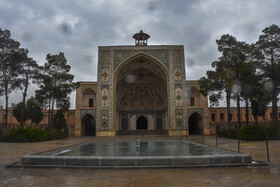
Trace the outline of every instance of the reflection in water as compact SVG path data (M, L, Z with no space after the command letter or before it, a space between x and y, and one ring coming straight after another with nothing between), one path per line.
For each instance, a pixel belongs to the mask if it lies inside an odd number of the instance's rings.
M149 150L148 142L147 141L143 141L143 143L141 140L140 145L140 149L139 156L148 156L150 155L145 155L151 151L152 150Z
M180 156L201 155L205 155L228 154L229 152L216 148L210 147L185 140L141 140L139 149L136 148L136 140L98 140L86 144L78 145L59 150L54 152L46 153L47 155L64 156L101 156L105 157L112 156L119 156L123 157L132 156Z
M166 144L165 142L161 142L159 141L154 143L155 150L153 155L156 155L157 153L161 155L166 155L166 149L167 151Z
M130 143L128 142L119 142L117 147L115 148L117 152L118 151L119 154L117 155L122 156L126 156L127 152L131 152L130 145Z
M192 144L189 144L189 150L192 154L193 155L205 155L204 151L205 149L203 147Z

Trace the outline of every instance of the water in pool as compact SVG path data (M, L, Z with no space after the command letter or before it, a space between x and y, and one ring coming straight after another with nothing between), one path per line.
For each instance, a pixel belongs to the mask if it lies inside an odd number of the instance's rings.
M42 155L57 156L88 156L113 157L126 157L137 156L141 157L152 156L183 156L206 155L215 155L234 154L231 152L222 150L217 148L206 146L185 140L141 140L137 142L137 140L95 140L95 141L88 143L57 150L52 152L46 153ZM136 145L139 143L139 146Z

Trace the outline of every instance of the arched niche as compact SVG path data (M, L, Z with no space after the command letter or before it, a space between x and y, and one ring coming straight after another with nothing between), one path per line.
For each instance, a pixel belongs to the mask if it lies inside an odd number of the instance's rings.
M81 132L82 130L81 134L84 136L95 136L96 132L96 121L94 117L90 114L85 114L82 119L82 125Z
M82 94L83 94L83 106L86 107L96 107L96 95L95 91L94 91L90 88L88 88L84 90Z
M203 125L202 118L200 114L196 112L192 113L189 117L188 122L189 126L188 131L189 129L189 135L201 135L203 132Z

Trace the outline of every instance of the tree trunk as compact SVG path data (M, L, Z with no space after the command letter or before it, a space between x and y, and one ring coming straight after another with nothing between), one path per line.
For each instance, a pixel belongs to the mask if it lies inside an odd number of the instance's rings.
M272 116L274 125L278 126L278 113L277 98L277 91L275 85L272 91Z
M267 155L268 162L270 162L269 148L268 143L267 128L266 124L265 115L263 117L264 126L265 134L266 147Z
M53 116L54 106L55 100L53 96L52 98L52 102L51 115L50 121L51 127L52 129L53 123Z
M240 136L241 122L240 107L240 97L238 93L237 99L237 103L238 117L238 152L240 152Z
M257 124L258 126L258 116L254 116L256 126Z
M49 98L49 101L48 106L49 104L48 109L48 131L51 132L51 122L50 124L51 119L50 121L51 115L51 98Z
M246 105L246 126L250 125L249 124L249 104L248 99L247 97L245 101Z
M7 129L8 115L8 85L6 82L5 87L5 98L6 102L5 113L5 117L4 120L5 118L4 128Z
M277 98L277 90L275 85L274 84L272 91L272 116L274 125L278 126L278 115ZM270 58L272 68L271 79L275 81L276 80L278 79L274 76L278 76L280 75L275 75L275 67L274 56L274 52L272 48L271 47L271 52L270 50L271 56L271 60Z
M228 131L228 138L230 138L231 123L230 112L231 114L230 109L230 92L228 91L226 91L226 97L227 111L227 117Z
M26 100L28 85L28 81L29 77L27 72L25 75L26 75L25 88L24 87L23 98L21 112L21 127L22 127L24 122L23 122L25 111Z

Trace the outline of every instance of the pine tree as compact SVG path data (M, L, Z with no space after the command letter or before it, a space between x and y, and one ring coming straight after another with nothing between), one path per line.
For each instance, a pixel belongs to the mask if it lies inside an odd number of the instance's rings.
M36 91L36 97L40 103L44 105L49 111L48 120L48 128L50 132L52 128L53 116L53 112L56 104L56 107L65 111L69 110L70 104L70 97L67 96L76 88L76 84L73 83L74 75L70 74L69 72L71 68L70 65L67 65L67 61L62 52L57 55L53 55L47 54L46 59L47 61L41 69L41 72L38 78L40 83L39 87L40 89Z

